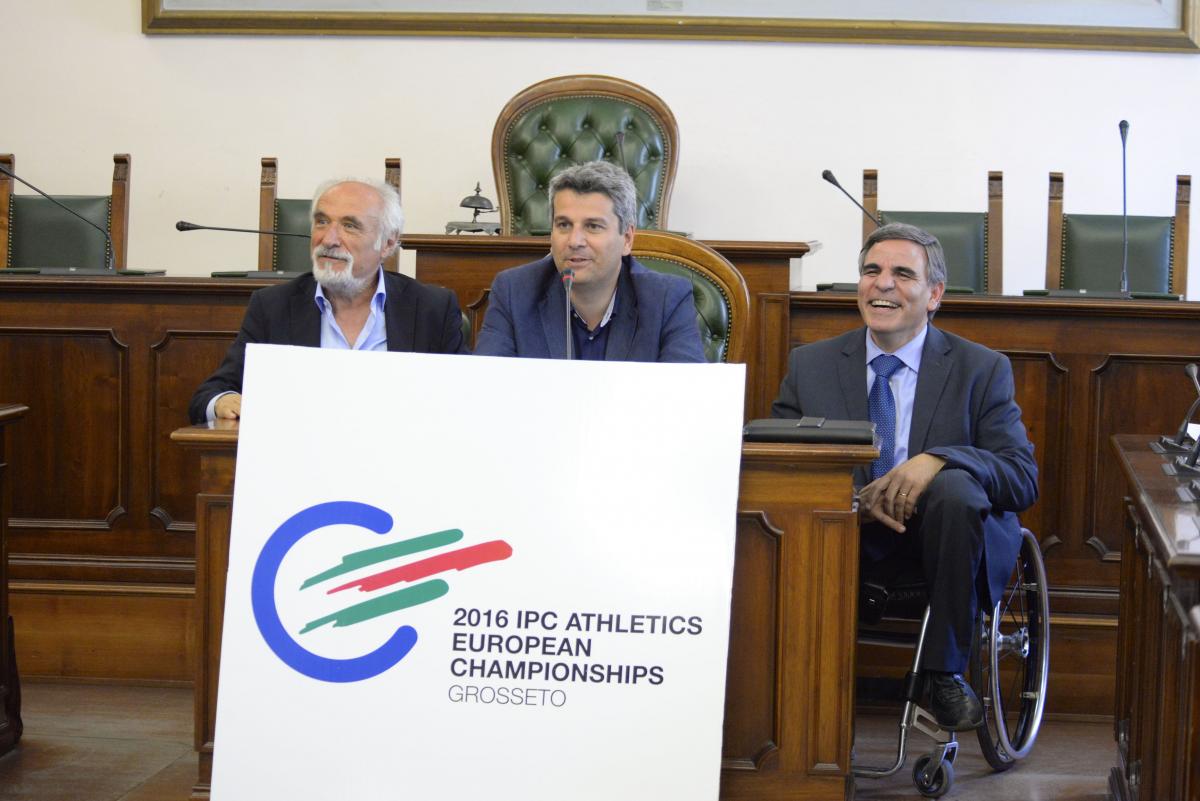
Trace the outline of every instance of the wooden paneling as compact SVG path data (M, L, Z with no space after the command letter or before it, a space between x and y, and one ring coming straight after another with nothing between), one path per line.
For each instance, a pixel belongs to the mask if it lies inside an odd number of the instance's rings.
M779 724L774 698L779 681L780 655L777 640L780 611L778 605L783 531L772 523L762 511L747 511L738 515L733 584L744 589L733 597L731 606L729 658L726 686L726 711L723 730L722 765L727 770L758 770L778 748ZM756 654L755 659L737 659L736 654Z
M125 513L128 494L127 457L119 446L126 426L125 409L128 399L127 347L107 328L24 328L0 327L0 398L20 397L32 407L26 425L15 433L13 467L22 476L37 476L39 480L25 484L14 499L10 522L13 531L66 530L108 530Z
M200 279L0 277L0 398L21 398L32 406L28 420L14 430L14 469L24 478L10 520L9 549L18 645L24 670L30 674L79 678L189 682L193 671L188 648L194 577L194 522L199 463L195 456L170 445L169 432L187 423L186 404L196 385L214 368L237 330L250 292L268 281L238 282Z
M273 281L147 278L5 277L0 278L0 396L31 403L30 416L14 429L16 467L24 481L10 538L11 576L20 588L66 587L73 582L192 587L195 581L194 502L202 470L198 456L169 442L169 432L186 423L186 404L195 386L213 369L238 328L250 291ZM1161 433L1173 430L1195 392L1180 367L1200 355L1200 304L971 297L948 297L936 323L1008 354L1041 474L1041 500L1022 518L1044 544L1055 617L1084 622L1093 615L1110 623L1116 615L1123 491L1118 468L1101 444L1112 431ZM789 347L834 335L859 324L855 301L848 294L787 292L787 263L797 252L793 244L711 242L743 271L751 290L752 341L747 416L765 415L781 380ZM542 255L544 241L514 238L417 235L406 238L424 278L454 287L464 305L481 300L496 270ZM1111 646L1111 629L1078 625L1055 637L1055 663L1084 664ZM764 717L750 740L725 756L739 760L761 759L765 729ZM1091 704L1104 677L1090 676L1064 689L1077 697L1068 706ZM149 596L132 596L128 602L159 611L151 626L167 630L180 624ZM66 664L65 639L55 655L51 630L44 641L45 665ZM74 663L79 675L111 676L111 668L99 659L90 673L84 661ZM771 513L770 526L786 527ZM741 537L753 536L742 520Z
M14 655L14 641L11 624L8 588L6 520L12 499L13 472L7 460L12 454L12 431L15 425L28 411L27 406L6 403L0 405L0 754L4 754L15 746L22 733L19 682Z
M179 585L136 585L70 582L15 582L10 591L21 676L138 682L191 684L193 676L193 588Z

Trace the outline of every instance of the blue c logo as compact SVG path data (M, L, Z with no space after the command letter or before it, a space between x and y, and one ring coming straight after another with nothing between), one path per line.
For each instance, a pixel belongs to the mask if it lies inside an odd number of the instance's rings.
M405 657L417 642L417 631L410 626L402 626L379 648L363 656L349 659L336 659L319 656L300 646L285 630L277 610L274 589L279 568L289 551L305 536L324 527L334 525L355 525L382 535L391 530L394 521L389 514L375 506L349 501L321 503L298 512L278 527L263 548L254 567L251 590L253 614L264 641L283 662L301 674L321 681L345 683L359 681L373 677L389 669Z

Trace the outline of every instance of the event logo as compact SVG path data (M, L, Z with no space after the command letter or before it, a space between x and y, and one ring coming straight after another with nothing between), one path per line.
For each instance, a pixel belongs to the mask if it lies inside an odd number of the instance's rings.
M275 580L284 558L301 539L318 530L333 525L354 525L382 535L390 531L394 522L390 514L372 505L347 501L321 503L302 510L281 524L263 546L253 572L251 592L254 619L267 645L286 665L306 676L327 682L353 682L370 678L387 670L404 658L417 642L418 634L412 626L400 625L385 643L370 653L350 659L325 658L302 647L286 630L280 618L275 600ZM441 598L450 590L446 580L429 577L452 570L460 571L489 562L506 560L513 552L504 540L494 540L411 562L349 581L326 591L330 596L353 588L370 593L401 583L412 585L385 593L308 622L298 634L302 635L330 623L334 628L347 627ZM344 555L339 564L319 572L302 582L301 591L354 571L458 542L464 537L460 529L450 529Z

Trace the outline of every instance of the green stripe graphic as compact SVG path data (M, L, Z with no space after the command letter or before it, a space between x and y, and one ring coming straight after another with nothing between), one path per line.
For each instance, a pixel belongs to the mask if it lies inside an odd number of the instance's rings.
M457 542L463 538L463 532L459 529L451 529L409 539L396 543L356 552L344 556L340 565L328 569L305 580L300 589L302 590L321 582L366 567L395 558Z
M449 586L444 580L436 579L348 607L332 614L309 622L299 633L303 634L332 622L335 627L347 627L396 611L418 605L444 596L448 592Z

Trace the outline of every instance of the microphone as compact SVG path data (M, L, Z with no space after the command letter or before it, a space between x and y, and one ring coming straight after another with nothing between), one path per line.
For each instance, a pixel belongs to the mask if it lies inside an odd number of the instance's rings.
M827 169L822 172L822 178L836 187L858 207L866 217L874 222L877 227L882 227L882 222L876 217L868 212L862 204L852 196L844 189L830 170Z
M1128 282L1128 224L1127 201L1126 156L1126 144L1129 128L1128 120L1121 120L1118 125L1121 138L1122 152L1122 212L1123 234L1122 243L1123 247L1121 280L1120 291L1123 298L1131 298Z
M258 234L263 234L273 236L291 236L309 238L311 234L269 230L263 230L236 228L209 226L201 225L182 220L175 223L175 228L179 231L206 230L240 232Z
M1174 437L1161 436L1158 442L1164 452L1168 450L1187 452L1190 448L1191 444L1188 437L1187 428L1193 417L1200 407L1200 380L1198 376L1199 369L1197 363L1190 363L1185 366L1185 371L1191 380L1197 392L1197 397L1189 408Z
M23 184L54 204L101 233L104 237L106 242L106 255L104 269L115 274L113 245L109 232L31 184L1 165L0 172Z
M566 337L566 360L573 360L573 346L572 323L571 319L572 309L571 295L575 274L573 269L567 268L561 272L560 277L565 290L566 303L565 307L566 315L566 323L565 327Z

